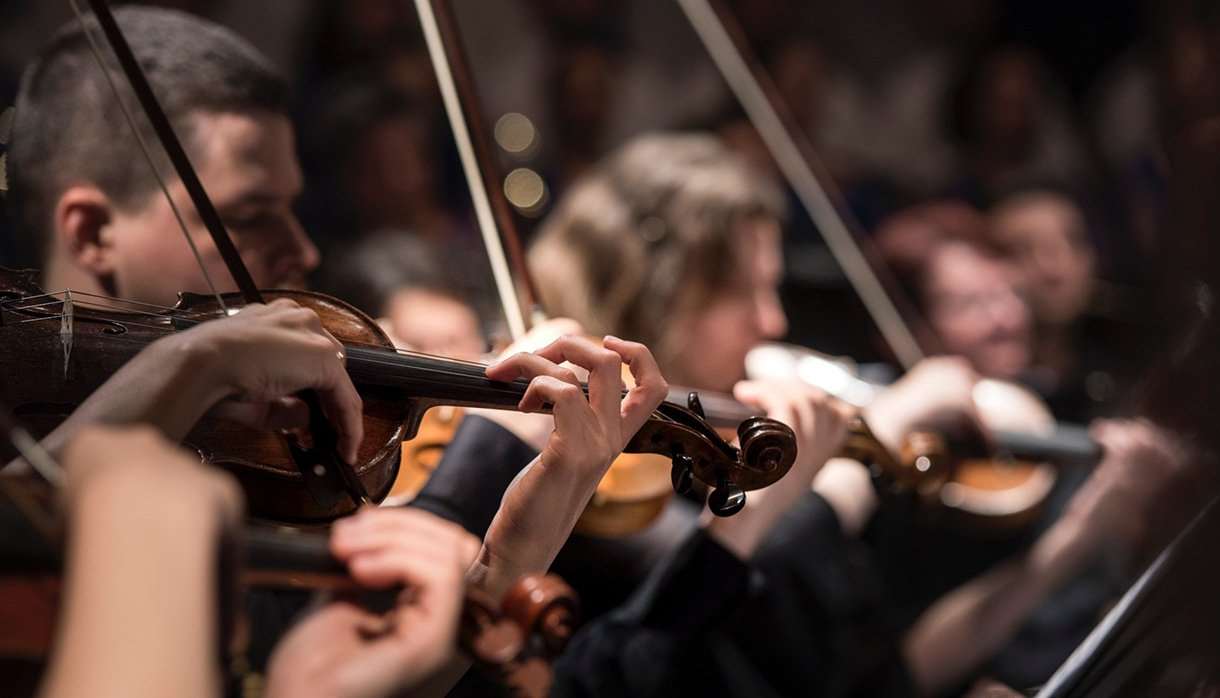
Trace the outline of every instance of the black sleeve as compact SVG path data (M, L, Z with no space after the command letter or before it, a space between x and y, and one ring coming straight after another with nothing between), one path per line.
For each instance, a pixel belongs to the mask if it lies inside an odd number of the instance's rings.
M899 696L914 695L899 649L899 635L890 618L881 580L869 547L842 532L836 513L820 495L810 491L785 513L755 554L752 563L766 580L765 593L754 597L739 618L734 645L761 676L781 695L846 696Z
M751 580L751 568L700 531L696 531L659 566L623 607L584 626L555 664L555 680L552 696L565 698L578 696L639 697L659 694L674 695L673 686L680 677L685 683L689 669L687 651L698 644L698 639L720 625L720 621L730 616L746 596Z
M422 490L409 504L459 524L476 536L483 537L500 505L505 490L520 471L539 454L509 431L492 421L478 416L466 415L436 469Z

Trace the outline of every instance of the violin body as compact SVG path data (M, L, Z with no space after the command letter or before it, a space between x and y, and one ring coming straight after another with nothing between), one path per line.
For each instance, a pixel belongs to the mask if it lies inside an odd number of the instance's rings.
M44 296L32 282L33 274L28 272L7 277L0 285L0 363L9 368L4 392L15 416L41 436L54 428L107 379L147 345L181 328L182 317L221 316L215 299L184 293L176 307L155 313L135 304L91 298L73 298L72 294ZM234 473L244 489L252 517L289 522L328 521L353 510L351 502L338 491L327 497L322 488L311 487L293 461L286 440L276 433L257 430L229 420L205 416L186 439L184 445L197 451L202 459ZM397 391L374 387L362 390L365 435L355 470L368 492L378 502L387 494L399 467L399 444L410 425L419 421L412 413L413 403ZM341 341L386 346L390 342L372 320L333 298L304 291L267 291L268 299L287 297L318 312L325 327ZM228 296L225 302L240 306L237 296Z
M245 492L250 512L258 517L279 521L326 521L350 513L355 507L346 495L311 484L309 475L301 472L291 456L287 442L275 433L257 430L229 420L205 417L185 439L185 445L198 450L202 459L234 473ZM379 502L386 498L398 473L402 440L416 429L426 408L401 391L382 386L360 385L359 390L363 403L364 436L354 470L373 500ZM286 297L316 312L328 332L345 345L371 346L392 349L392 343L375 321L355 308L329 296L311 291L263 291L268 301ZM220 315L214 298L184 293L176 309ZM226 297L226 303L241 305L237 297Z
M401 466L386 501L397 504L404 504L412 500L424 486L438 466L446 448L452 440L465 415L462 409L450 406L440 406L424 413L415 436L402 444Z
M670 458L652 454L623 454L614 460L576 524L575 530L583 534L607 538L625 536L645 529L657 519L673 494ZM465 414L460 408L441 406L425 412L416 437L403 443L401 464L387 501L397 504L404 504L412 500L422 489L437 467Z

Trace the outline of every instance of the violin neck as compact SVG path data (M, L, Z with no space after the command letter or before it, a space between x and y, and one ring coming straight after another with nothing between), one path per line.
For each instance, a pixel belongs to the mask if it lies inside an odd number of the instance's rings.
M484 366L476 363L420 354L409 354L383 350L347 347L347 369L354 383L364 386L375 386L406 391L414 399L429 403L468 407L480 407L498 409L513 409L518 405L529 385L528 381L520 380L508 382L494 381L486 377Z

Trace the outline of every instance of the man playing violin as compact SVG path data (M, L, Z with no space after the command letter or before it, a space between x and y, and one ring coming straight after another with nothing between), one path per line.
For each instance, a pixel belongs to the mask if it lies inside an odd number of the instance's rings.
M179 291L209 292L208 276L220 291L232 290L232 282L177 178L167 177L168 202L144 164L132 161L138 151L79 27L62 31L26 73L20 93L11 156L13 195L28 242L43 260L44 286L161 305L173 303ZM291 210L301 185L283 83L249 45L222 28L180 13L133 8L117 15L228 227L257 286L299 288L320 257ZM86 423L148 421L173 438L179 438L209 408L270 428L299 425L303 411L288 396L303 388L318 390L340 434L340 455L350 460L360 439L360 401L342 367L342 350L311 312L280 301L205 324L155 343L85 404L49 441L61 446ZM521 571L546 569L605 469L664 396L666 386L644 346L608 337L603 343L563 338L534 355L520 355L488 370L492 378L531 380L522 408L555 407L554 431L537 460L508 491L469 576L497 598ZM399 510L364 513L339 527L334 552L347 559L392 537L423 555L436 545L426 526L410 525L425 513ZM275 666L295 666L319 646L329 646L337 663L359 648L359 617L333 613L300 629L312 642L285 644ZM175 232L175 209L180 211L203 266ZM589 396L583 395L565 361L589 370ZM308 676L314 691L348 675L330 671ZM637 386L622 400L621 363L630 364ZM452 654L431 642L416 649L443 663ZM410 668L410 657L399 654L395 661Z
M210 292L204 271L221 292L236 288L178 178L174 177L129 89L120 86L169 190L165 199L80 28L74 22L58 34L25 73L17 100L9 164L12 196L27 251L40 261L45 289L67 289L171 306L180 291ZM292 207L302 188L285 83L251 46L226 29L182 14L144 9L120 10L118 20L146 68L148 77L254 280L260 288L300 288L321 258L298 221ZM202 263L202 270L178 231L174 210L179 210Z

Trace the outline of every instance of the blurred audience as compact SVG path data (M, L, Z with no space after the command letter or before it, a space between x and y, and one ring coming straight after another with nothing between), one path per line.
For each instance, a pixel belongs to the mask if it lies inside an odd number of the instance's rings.
M1008 380L1017 379L1031 366L1034 327L1029 309L1017 291L1015 270L996 247L985 240L981 214L961 202L937 202L900 213L883 224L877 235L880 248L927 323L914 329L923 333L922 345L964 357L981 375Z
M989 233L1012 262L1019 288L1030 306L1035 328L1031 366L1024 380L1046 397L1055 413L1066 419L1083 420L1113 412L1125 363L1132 360L1132 351L1122 340L1122 328L1098 311L1097 255L1083 207L1063 189L1036 187L1015 191L999 200L989 213Z
M988 50L968 64L952 97L948 121L951 137L959 149L959 178L955 188L968 200L978 205L987 205L1002 191L1022 181L1051 178L1059 181L1078 182L1089 174L1079 138L1075 132L1059 87L1055 85L1042 62L1030 49L1016 45L1004 45Z
M386 230L363 239L338 254L319 283L319 288L351 303L375 318L399 348L474 360L486 353L487 341L477 313L465 298L465 294L447 275L434 248L426 241L407 232Z

